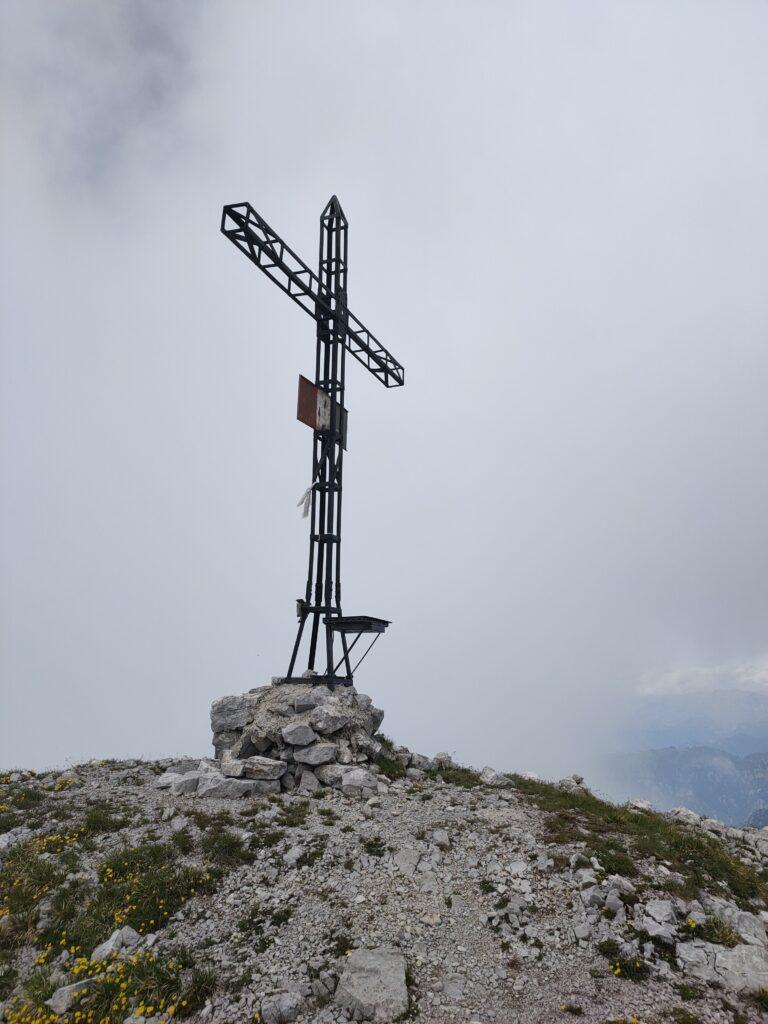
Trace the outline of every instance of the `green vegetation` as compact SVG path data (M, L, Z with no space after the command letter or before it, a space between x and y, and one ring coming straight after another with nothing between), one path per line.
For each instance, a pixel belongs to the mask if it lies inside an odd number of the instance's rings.
M440 778L444 783L467 789L474 788L481 785L480 774L472 769L456 765L450 764L438 769L430 769L425 773L432 778Z
M406 961L405 975L408 1003L407 1009L394 1019L395 1024L411 1020L415 1020L420 1014L420 1010L416 1001L413 996L413 990L416 984L416 981L410 964Z
M0 1001L4 1000L8 997L15 986L18 979L18 972L12 964L6 959L0 959Z
M703 924L698 924L690 917L682 928L690 935L710 943L717 944L732 948L740 944L743 940L740 934L733 929L728 923L719 917L714 916L707 918Z
M629 959L619 958L610 963L610 969L615 976L625 980L637 982L647 979L650 973L650 968L647 962L639 958L633 958Z
M379 858L383 856L386 851L386 847L382 839L378 837L369 837L371 838L360 837L360 843L366 853L370 856Z
M149 953L138 953L129 960L106 960L96 963L86 957L76 958L71 967L69 983L82 982L81 993L75 1005L74 1018L81 1024L97 1024L106 1020L123 1020L134 1004L136 1015L150 1017L157 1012L183 1018L199 1011L216 988L215 972L196 967L186 950L166 952L160 960ZM40 1023L58 1020L44 1004L58 986L47 966L34 971L25 982L21 996L6 1011L8 1020L13 1024L22 1024L27 1021Z
M657 935L651 935L646 931L642 929L636 929L635 933L637 937L642 944L649 942L653 945L659 958L666 960L674 969L677 969L677 965L675 953L675 945Z
M598 944L598 950L609 962L611 972L617 977L637 982L645 979L649 976L650 970L648 963L639 957L626 958L621 955L621 946L615 939L606 939Z
M93 835L117 831L127 825L128 821L126 817L115 813L115 807L104 800L92 805L84 815L82 829L85 833Z
M254 853L244 845L240 837L234 832L225 829L208 832L202 837L201 844L204 855L211 863L231 868L254 861Z
M719 883L728 888L736 901L746 907L756 900L768 898L768 882L752 867L744 864L716 839L672 821L653 811L641 811L611 804L586 791L571 791L543 782L512 776L514 786L534 804L551 815L547 825L549 840L561 843L585 842L593 849L605 867L606 852L627 857L631 861L652 857L664 862L685 880L679 890L681 895L693 897L701 890Z
M582 1007L574 1004L561 1004L560 1010L566 1013L576 1016L582 1016L584 1012Z
M768 988L761 988L751 993L750 997L757 1006L764 1011L768 1012Z
M23 991L26 998L32 1005L42 1007L46 1001L52 996L58 986L56 981L52 976L52 972L50 968L45 967L39 970L32 972L24 982Z
M345 933L339 932L340 933L328 932L325 937L325 939L329 946L329 950L334 957L339 957L343 956L353 948L353 941L351 937Z
M283 808L279 824L285 827L291 828L295 828L304 826L310 809L310 805L308 801L302 801L288 805Z
M607 840L599 843L595 843L589 853L589 857L595 857L607 874L617 874L627 877L635 877L638 873L637 868L634 862L627 852L618 844L613 844Z
M53 790L56 793L64 792L80 787L83 783L75 776L61 774L54 779Z
M323 857L327 843L327 839L323 836L312 839L296 863L297 870L306 866L311 867Z
M47 800L48 795L42 788L10 782L7 774L0 778L0 835L20 825L25 825L33 829L41 827L51 811L51 801Z
M479 888L481 892L485 894L489 894L495 891L495 887L494 883L487 879L482 879L479 883Z
M237 926L239 931L248 942L254 953L260 956L272 943L275 937L265 934L265 922L259 914L258 909L255 909L239 920Z
M292 916L294 907L286 906L279 910L262 912L259 907L255 907L246 915L238 921L238 929L254 951L259 954L265 951L274 941L276 931L284 925Z
M273 912L271 916L271 922L273 926L280 927L290 919L293 913L293 907L287 906L279 910Z
M0 944L7 948L19 945L32 930L37 919L37 909L41 900L50 893L63 877L61 870L52 859L43 859L31 841L14 846L0 867L0 909L3 917L11 914L11 926L5 930Z
M165 924L168 918L198 891L206 891L210 886L213 874L200 868L179 865L174 862L177 852L173 846L162 844L145 844L132 848L123 848L102 861L97 886L75 881L58 889L52 899L50 924L42 938L53 946L65 946L73 952L89 952L116 928L128 924L141 933L157 930Z
M399 779L404 778L406 774L406 768L396 759L390 756L383 750L373 758L373 763L377 765L381 770L385 777L392 781Z
M609 960L615 960L619 958L621 948L619 943L613 939L605 939L599 943L597 947L600 953Z
M239 811L239 815L243 817L254 817L267 807L268 805L264 800L252 800L251 802L247 803L245 807Z
M682 1007L672 1008L671 1014L671 1018L674 1024L700 1024L700 1018L688 1010Z
M0 804L0 835L8 832L22 823L22 816L10 810L6 804Z
M184 828L172 834L171 840L179 853L186 855L190 854L194 848L194 840L188 828Z
M221 811L213 814L203 811L194 809L189 812L189 817L192 818L199 829L204 832L216 827L221 827L235 825L236 823L231 814L227 811Z
M279 829L265 829L257 832L251 839L250 844L252 849L261 849L273 847L279 843L283 839L285 834L283 830Z
M687 983L683 983L681 984L675 985L675 989L682 1000L687 1001L694 1001L702 998L703 992L701 988L693 984Z
M44 794L38 789L32 787L16 785L11 785L8 790L4 794L4 799L17 808L22 809L27 809L35 806L41 803L44 799Z

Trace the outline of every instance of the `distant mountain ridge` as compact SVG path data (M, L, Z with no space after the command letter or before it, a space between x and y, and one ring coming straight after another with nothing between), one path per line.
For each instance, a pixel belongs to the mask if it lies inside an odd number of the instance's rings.
M670 747L623 754L610 758L610 766L615 792L623 797L643 797L661 809L683 806L733 825L742 825L763 810L768 819L768 752L750 754L742 758L717 747L696 746L692 747Z
M753 813L747 823L749 826L762 829L768 827L768 808L764 809L761 809Z
M631 733L631 750L607 756L601 781L614 799L645 798L661 809L683 806L733 825L751 823L763 828L761 812L768 816L768 693L761 673L736 674L730 679L725 671L700 671L677 673L643 684L626 708L626 724Z
M635 740L639 749L655 749L673 747L710 747L741 757L768 751L768 694L733 688L701 693L642 694L631 702L630 710Z

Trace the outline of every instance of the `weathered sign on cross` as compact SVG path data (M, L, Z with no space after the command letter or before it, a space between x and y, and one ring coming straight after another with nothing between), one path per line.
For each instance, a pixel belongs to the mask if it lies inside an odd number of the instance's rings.
M247 203L224 206L221 230L238 248L316 321L315 384L300 376L297 417L313 429L312 485L310 489L310 528L309 567L304 597L297 600L298 629L286 678L293 677L306 623L310 620L307 670L314 682L351 685L354 671L390 622L371 616L346 616L342 614L340 574L343 453L347 444L347 413L344 402L346 352L351 354L388 388L404 385L404 369L347 307L347 222L338 200L334 195L320 216L319 273L314 273ZM350 654L361 637L370 633L374 637L353 670ZM315 673L319 642L323 645L319 657L325 671ZM337 636L342 650L337 662L334 649Z

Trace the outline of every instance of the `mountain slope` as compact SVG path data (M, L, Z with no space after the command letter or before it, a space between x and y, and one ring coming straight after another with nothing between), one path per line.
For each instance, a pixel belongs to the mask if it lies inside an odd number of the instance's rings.
M373 797L326 787L310 798L286 790L262 797L222 798L183 791L186 777L208 773L219 778L223 762L91 763L65 773L5 775L0 782L0 871L3 1016L10 1024L188 1019L215 1022L336 1022L348 1019L414 1017L428 1024L471 1020L543 1024L577 1015L590 1024L618 1021L758 1022L762 1014L751 991L768 985L768 941L763 920L768 892L759 872L768 866L768 841L758 832L732 830L690 814L663 817L641 807L620 809L594 798L576 778L554 786L532 779L457 768L447 758L419 759L379 738L367 770L377 781Z

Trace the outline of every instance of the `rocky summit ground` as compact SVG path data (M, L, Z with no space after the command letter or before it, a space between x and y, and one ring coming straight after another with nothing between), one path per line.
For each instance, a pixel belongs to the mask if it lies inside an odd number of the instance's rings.
M752 1024L768 1020L768 831L729 828L684 810L661 816L642 803L617 807L593 796L576 776L551 785L531 777L459 768L447 756L417 757L378 734L359 748L351 738L348 772L325 772L330 784L300 788L304 769L316 777L319 767L282 749L288 781L263 792L228 782L250 778L216 760L94 762L46 774L17 771L0 776L0 1018L12 1024L136 1024L179 1018L216 1024L416 1020L431 1024L465 1021L537 1024L580 1018L586 1023ZM263 756L243 750L240 756L264 782ZM342 784L351 771L359 784Z

